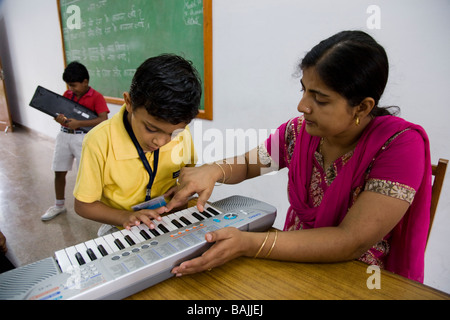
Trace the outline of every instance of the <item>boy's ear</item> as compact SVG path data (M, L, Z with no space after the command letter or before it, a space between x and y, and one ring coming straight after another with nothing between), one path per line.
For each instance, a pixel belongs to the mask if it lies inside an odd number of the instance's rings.
M127 112L131 113L132 111L131 100L130 96L128 92L124 92L123 94L125 105L126 103L126 108Z

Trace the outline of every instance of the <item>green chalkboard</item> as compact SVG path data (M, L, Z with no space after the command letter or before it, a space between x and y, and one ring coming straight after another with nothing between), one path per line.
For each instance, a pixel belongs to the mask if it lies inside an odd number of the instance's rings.
M108 102L122 104L123 91L128 91L133 76L138 66L148 58L163 53L172 53L180 55L193 62L202 79L204 93L200 108L200 117L212 119L212 36L211 28L212 0L57 0L62 33L64 57L66 65L75 60L85 64L90 74L90 85L103 94Z

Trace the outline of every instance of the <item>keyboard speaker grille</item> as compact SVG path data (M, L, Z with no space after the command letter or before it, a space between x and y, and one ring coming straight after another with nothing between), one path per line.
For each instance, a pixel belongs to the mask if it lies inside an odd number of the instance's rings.
M55 261L52 257L51 257L11 270L1 274L0 275L0 300L6 300L23 299L29 290L33 288L42 281L50 277L60 273Z
M236 209L242 209L246 207L250 207L259 203L261 202L258 200L242 196L235 195L230 197L220 200L211 204L216 208L221 209L222 212L232 211Z

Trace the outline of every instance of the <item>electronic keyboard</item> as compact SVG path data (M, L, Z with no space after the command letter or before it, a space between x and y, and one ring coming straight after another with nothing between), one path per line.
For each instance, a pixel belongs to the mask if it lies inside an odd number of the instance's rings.
M50 257L22 267L0 274L0 299L52 300L67 299L122 299L174 276L170 271L182 262L199 256L211 246L205 239L205 233L227 227L235 227L244 231L265 231L273 225L276 214L276 208L258 200L241 196L231 196L206 206L201 214L194 206L165 216L161 221L153 220L157 228L151 229L143 224L133 227L129 230L125 229L57 251L54 257Z
M95 112L80 104L74 101L49 90L43 87L38 86L30 102L30 106L55 118L60 114L64 114L65 117L80 120L89 120L99 117ZM85 132L91 131L92 127L81 127L79 129Z

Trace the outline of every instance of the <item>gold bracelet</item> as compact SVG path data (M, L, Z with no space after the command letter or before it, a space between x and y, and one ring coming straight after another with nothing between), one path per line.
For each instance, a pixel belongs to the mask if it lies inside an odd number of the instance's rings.
M232 165L229 163L228 163L226 159L222 160L224 161L224 163L229 165L230 169L230 177L229 175L228 179L225 180L224 183L230 179L231 179L232 175Z
M224 170L218 163L214 162L214 164L216 164L221 170L223 174L223 178L221 184L217 185L219 186L225 183L225 172Z
M269 251L265 257L266 258L268 258L270 255L276 243L277 239L278 232L279 231L275 230L275 237L272 245Z
M254 257L254 258L258 258L257 257L265 245L266 243L270 232L268 231L264 241L263 242L261 246L258 251Z

